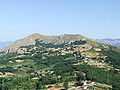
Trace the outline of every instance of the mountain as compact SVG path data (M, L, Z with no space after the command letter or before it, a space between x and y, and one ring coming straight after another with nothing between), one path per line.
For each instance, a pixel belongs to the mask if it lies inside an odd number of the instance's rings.
M97 39L97 41L107 44L114 46L120 47L120 39Z
M55 88L57 90L64 90L85 89L87 88L91 90L120 90L120 47L115 47L107 44L101 43L95 40L86 37L79 34L67 34L56 36L47 36L36 33L21 39L14 42L8 46L1 50L0 54L0 90L51 90Z
M7 41L5 42L0 42L0 49L4 48L5 47L12 43L12 41Z
M38 39L42 40L44 43L49 43L60 44L69 43L73 42L77 40L84 40L84 39L89 41L96 42L98 41L96 41L81 35L77 34L66 34L58 36L46 36L38 33L34 33L36 34L33 34L21 39L14 42L8 46L1 50L0 51L4 51L11 50L9 51L14 52L21 46L35 45L35 40Z

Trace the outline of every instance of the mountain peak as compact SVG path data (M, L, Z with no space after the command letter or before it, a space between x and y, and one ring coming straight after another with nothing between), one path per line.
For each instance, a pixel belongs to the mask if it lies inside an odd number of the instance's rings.
M97 42L95 40L88 38L79 34L67 34L56 36L47 36L37 33L33 33L35 34L32 34L24 38L18 40L8 46L1 50L2 51L11 50L12 51L16 51L20 46L24 46L33 45L35 44L35 40L38 39L42 40L44 43L48 43L61 44L68 43L80 40L84 40L82 39L94 42Z
M39 33L35 33L30 35L26 37L25 38L29 37L27 38L34 38L41 37L45 36Z
M39 33L34 33L28 36L41 36L39 35L43 36L45 36Z

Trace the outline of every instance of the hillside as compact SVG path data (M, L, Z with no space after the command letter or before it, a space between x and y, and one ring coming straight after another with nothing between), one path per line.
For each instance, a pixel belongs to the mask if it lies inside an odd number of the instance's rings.
M97 41L107 44L114 46L120 47L120 39L97 39Z
M15 52L20 46L35 45L35 40L38 39L42 40L44 43L49 43L60 44L69 43L79 40L83 40L81 39L85 40L83 39L90 41L95 42L97 41L88 38L84 36L77 34L73 35L75 34L66 34L58 36L48 36L42 35L38 33L36 33L31 35L30 35L22 39L18 40L14 42L10 45L1 50L1 51L5 51L10 50L11 52Z
M120 56L120 48L101 43L94 40L78 34L66 34L58 36L46 36L39 34L32 34L32 35L16 41L1 51L5 50L5 51L10 49L11 51L7 53L1 52L0 61L0 77L1 81L0 85L0 89L10 90L14 90L18 89L23 90L52 90L50 89L55 88L58 90L62 90L66 89L67 90L82 89L86 88L88 90L119 90L120 88Z

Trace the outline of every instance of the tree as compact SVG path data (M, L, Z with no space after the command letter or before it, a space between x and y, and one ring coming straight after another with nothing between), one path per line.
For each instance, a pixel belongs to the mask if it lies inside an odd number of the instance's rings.
M68 83L66 81L63 85L66 90L69 88L68 85Z
M36 90L38 90L42 88L42 83L38 81L36 84Z
M77 78L77 82L80 82L81 80L85 80L85 74L82 72L80 72L76 74L77 76L76 80Z

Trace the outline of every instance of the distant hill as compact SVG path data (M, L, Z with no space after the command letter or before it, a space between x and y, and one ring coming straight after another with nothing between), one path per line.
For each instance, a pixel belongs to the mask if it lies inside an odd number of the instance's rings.
M108 44L114 46L120 47L120 39L97 39L97 41L99 41L103 43Z
M7 41L5 42L0 42L0 49L4 48L5 47L12 43L12 41Z
M33 44L35 44L35 40L38 39L42 40L44 43L49 43L58 44L62 44L69 43L80 40L85 40L94 42L98 42L97 41L86 37L79 34L67 34L56 36L47 36L37 33L30 35L24 38L18 40L14 42L8 46L1 50L4 51L9 50L14 52L15 51L21 46L35 45Z

